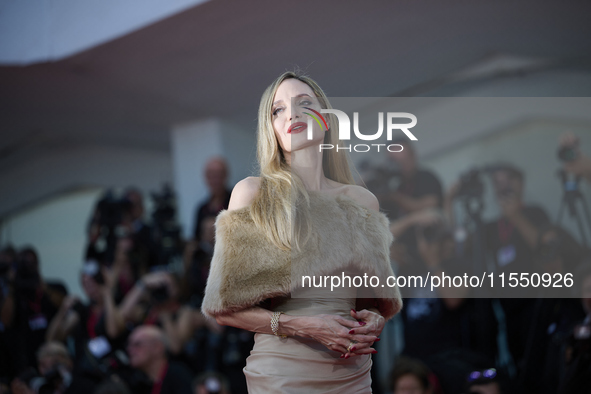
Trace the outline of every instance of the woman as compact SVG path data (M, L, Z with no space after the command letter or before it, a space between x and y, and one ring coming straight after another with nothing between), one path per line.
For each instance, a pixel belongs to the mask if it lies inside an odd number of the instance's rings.
M264 93L260 103L257 142L260 177L249 177L238 183L233 190L228 210L221 213L216 222L216 243L202 311L221 323L255 332L255 345L244 369L250 393L291 392L353 393L371 391L370 375L372 347L382 331L385 322L402 308L398 288L385 286L373 288L371 295L359 293L361 289L350 286L331 289L301 286L302 277L365 273L378 276L382 281L393 274L389 262L389 246L392 240L386 217L380 213L377 200L369 191L354 184L345 150L320 152L319 143L338 145L336 120L329 116L325 127L312 121L312 139L308 138L307 114L330 107L325 95L312 79L288 71L275 80Z

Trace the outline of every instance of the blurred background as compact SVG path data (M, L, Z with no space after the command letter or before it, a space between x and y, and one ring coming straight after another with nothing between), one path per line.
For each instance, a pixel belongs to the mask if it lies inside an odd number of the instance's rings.
M186 341L175 346L194 376L222 364L229 379L241 379L241 363L253 339L240 332L222 333L198 319L199 295L208 271L199 262L210 250L212 217L227 204L227 193L239 179L256 174L255 135L258 104L264 89L283 71L298 69L316 79L329 97L390 97L415 108L432 124L412 146L414 163L437 177L439 185L424 193L437 195L440 209L458 195L448 191L459 182L481 181L487 185L482 221L493 220L505 209L494 202L492 165L502 166L509 177L521 180L519 198L538 207L555 222L567 183L555 174L560 169L581 178L578 202L590 200L589 181L569 163L585 161L591 153L591 3L580 1L321 1L280 2L211 0L101 0L0 0L0 242L8 265L31 259L55 301L38 325L43 333L25 361L5 361L3 376L9 386L19 367L33 366L37 349L47 339L66 343L75 325L65 317L76 302L64 303L64 297L78 296L77 305L102 305L95 313L102 316L110 302L84 281L101 273L99 287L107 287L121 313L107 318L108 354L114 356L118 347L111 339L135 333L157 303L175 298L174 321L187 320L174 329L189 327ZM465 98L454 110L461 118L461 109L486 107L482 98L528 98L537 111L516 105L501 106L499 119L489 118L472 131L432 120L450 108L411 98L446 97ZM382 184L377 172L389 179L404 171L405 163L374 153L369 161L363 155L353 155L365 183ZM513 350L510 343L504 353L496 348L490 352L515 383L538 388L517 376L525 368L516 361L528 350ZM375 392L387 392L394 356L404 348L396 338L405 335L393 328L391 348L377 373ZM382 207L394 221L412 211L400 199L384 197ZM563 227L579 245L591 238L591 227L585 235L575 217L565 217ZM226 349L225 360L186 361L205 349ZM227 378L211 375L194 384L221 393ZM153 291L140 319L135 317L143 285ZM32 331L40 311L22 312ZM446 388L445 378L429 384L433 393ZM425 371L410 362L408 368L418 377ZM467 234L479 227L472 223L458 230ZM388 189L377 187L377 196L388 195ZM481 367L477 381L491 372ZM75 311L80 321L91 312ZM181 351L192 342L193 353ZM578 216L586 226L581 204ZM513 364L504 356L514 351ZM103 371L95 381L111 375ZM130 360L141 371L142 362ZM6 285L4 300L12 294ZM215 332L214 340L202 332ZM240 382L232 391L244 390ZM4 346L5 354L17 351Z

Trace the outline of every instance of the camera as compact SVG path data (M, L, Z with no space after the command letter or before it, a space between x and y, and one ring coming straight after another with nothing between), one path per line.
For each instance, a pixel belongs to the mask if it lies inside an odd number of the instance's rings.
M459 198L463 198L467 199L472 198L482 198L484 191L484 184L481 178L481 173L484 171L474 168L464 173L460 176L459 185L459 189L457 195Z
M83 269L83 273L91 277L96 283L100 284L104 284L104 278L101 271L101 267L99 263L97 261L93 260L89 260L84 264Z
M111 229L114 228L123 221L125 214L129 212L132 206L131 201L125 198L117 198L111 189L105 193L105 194L97 204L98 222L99 226L104 226Z
M168 301L170 297L169 290L167 286L163 285L150 290L150 294L152 299L155 303L162 303Z
M560 146L557 152L557 156L559 160L566 163L575 161L578 157L578 154L576 145L572 145L568 146Z

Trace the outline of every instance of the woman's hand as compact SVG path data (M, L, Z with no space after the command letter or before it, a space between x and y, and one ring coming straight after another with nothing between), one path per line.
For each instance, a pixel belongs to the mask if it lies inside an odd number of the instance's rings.
M350 327L350 333L354 336L363 336L366 338L375 338L370 342L366 341L357 343L348 351L344 355L344 359L354 355L369 354L369 353L374 354L378 352L371 347L375 341L379 341L379 336L384 328L385 322L385 318L375 311L364 309L360 311L355 311L353 308L350 315L358 321L354 321L343 319L343 323Z
M344 354L340 357L349 358L351 355L348 348L353 341L353 345L350 350L356 354L368 354L376 351L370 347L377 339L376 335L361 332L357 333L358 329L363 327L360 322L347 319L337 315L324 314L307 317L301 333L294 333L294 335L309 337L324 345L329 349Z

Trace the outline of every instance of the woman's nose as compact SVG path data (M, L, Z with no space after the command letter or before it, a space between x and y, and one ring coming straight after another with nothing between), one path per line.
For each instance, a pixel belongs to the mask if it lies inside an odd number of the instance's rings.
M302 115L295 107L291 110L290 115L290 121L294 119L299 119L303 116Z

